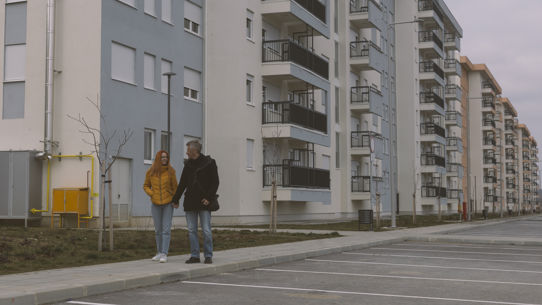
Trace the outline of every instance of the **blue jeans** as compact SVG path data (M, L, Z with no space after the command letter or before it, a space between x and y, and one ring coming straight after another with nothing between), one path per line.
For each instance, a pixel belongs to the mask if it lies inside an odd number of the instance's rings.
M171 231L173 211L173 204L160 205L152 204L151 211L154 223L155 229L155 235L157 250L158 253L168 254L170 243L171 235Z
M204 258L211 258L213 255L212 251L213 251L212 233L211 226L211 212L207 210L201 210L199 211L186 211L186 218L187 222L190 245L191 251L191 257L198 258L200 257L200 249L198 235L198 215L200 220L203 233L204 241L203 245L204 249Z

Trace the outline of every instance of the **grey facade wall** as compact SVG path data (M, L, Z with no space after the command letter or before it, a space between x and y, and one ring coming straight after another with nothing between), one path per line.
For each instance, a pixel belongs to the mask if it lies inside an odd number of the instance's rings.
M167 130L167 95L161 92L160 60L165 59L172 62L172 69L177 75L172 77L171 124L172 137L171 144L171 164L176 170L178 179L182 170L184 154L184 136L203 137L203 104L183 99L184 70L185 66L203 73L204 60L203 39L185 31L183 23L184 19L184 1L172 0L172 25L161 20L161 1L156 1L156 17L144 14L144 0L136 0L136 9L115 0L103 0L102 4L101 97L102 110L106 115L108 131L130 129L134 132L132 138L120 156L131 160L131 199L131 216L150 216L150 201L142 188L148 165L144 163L144 128L155 129L154 152L160 150L160 133ZM116 42L136 49L135 85L113 80L111 76L111 42ZM155 77L156 91L144 88L143 59L146 52L155 56ZM203 6L204 0L193 1L193 3ZM204 32L202 21L200 34ZM180 215L182 208L175 212ZM205 102L204 96L199 100Z

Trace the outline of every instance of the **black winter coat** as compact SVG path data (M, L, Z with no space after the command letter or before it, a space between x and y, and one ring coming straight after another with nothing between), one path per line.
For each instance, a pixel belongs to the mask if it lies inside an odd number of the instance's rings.
M190 159L186 161L183 169L177 189L171 202L178 203L182 195L186 190L183 206L185 211L190 211L209 210L209 206L203 205L201 201L204 199L210 201L216 197L216 193L219 185L219 180L216 162L209 156L201 155L195 160ZM199 169L197 176L197 184L195 181L194 174L197 169Z

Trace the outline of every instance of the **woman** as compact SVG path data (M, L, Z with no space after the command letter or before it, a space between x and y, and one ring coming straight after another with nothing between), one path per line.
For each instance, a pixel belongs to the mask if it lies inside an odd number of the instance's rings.
M170 243L173 208L172 199L177 187L177 183L175 170L171 167L168 153L162 150L158 152L152 165L149 169L146 174L145 182L143 187L146 193L150 196L152 204L151 209L153 219L155 227L155 234L157 249L157 254L151 259L158 262L163 263L167 262L167 256Z

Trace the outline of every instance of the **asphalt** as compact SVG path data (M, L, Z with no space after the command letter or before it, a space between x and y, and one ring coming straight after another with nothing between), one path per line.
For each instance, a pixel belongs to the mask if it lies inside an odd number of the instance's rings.
M496 220L375 233L371 232L341 232L344 237L216 252L213 265L184 265L185 256L172 257L166 265L146 260L0 276L0 304L179 304L252 304L256 302L267 304L410 304L540 304L542 299L542 238L532 234L507 236L501 226L521 226L524 222L536 223L542 233L542 216ZM484 229L487 235L477 234ZM536 234L536 226L529 229Z

